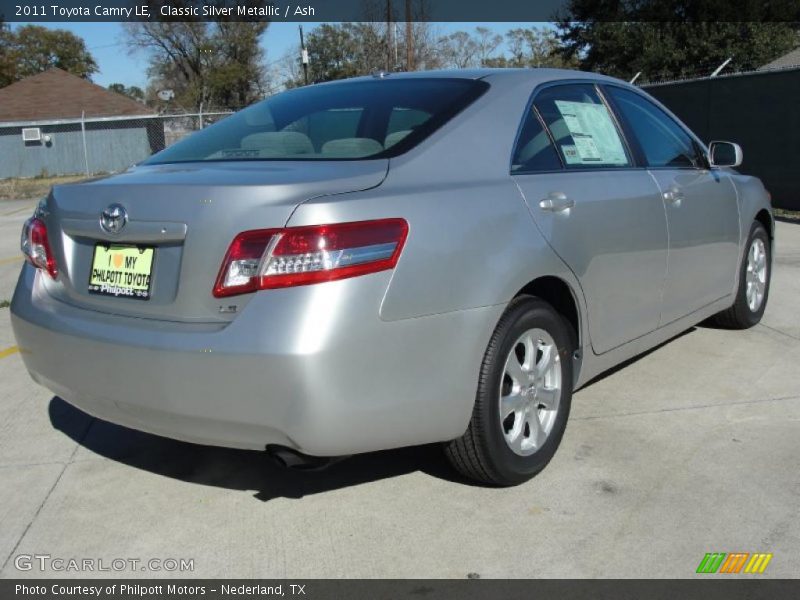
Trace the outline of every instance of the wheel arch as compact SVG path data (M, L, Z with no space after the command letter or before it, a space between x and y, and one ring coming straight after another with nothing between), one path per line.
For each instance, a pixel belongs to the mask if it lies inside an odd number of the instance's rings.
M515 294L515 298L524 295L529 295L537 297L547 302L570 324L574 334L575 350L579 352L583 345L582 320L580 305L576 292L564 279L556 276L541 276L529 282Z
M772 217L767 209L761 208L755 216L755 220L763 225L770 239L770 240L774 240L774 225Z

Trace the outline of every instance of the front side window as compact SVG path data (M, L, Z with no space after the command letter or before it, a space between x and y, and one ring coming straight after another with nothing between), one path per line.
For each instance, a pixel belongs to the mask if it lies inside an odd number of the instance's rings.
M694 141L688 133L661 109L638 93L614 86L607 86L608 95L613 99L618 111L629 126L640 145L648 166L653 167L693 168L702 166L702 158Z
M537 95L534 103L551 133L566 168L608 168L627 167L631 165L622 137L610 112L592 84L569 84L546 88Z
M329 160L383 158L395 156L415 146L476 99L489 87L485 82L467 79L447 78L401 79L366 80L308 86L278 94L219 122L154 155L144 164L159 164L202 161L276 160Z

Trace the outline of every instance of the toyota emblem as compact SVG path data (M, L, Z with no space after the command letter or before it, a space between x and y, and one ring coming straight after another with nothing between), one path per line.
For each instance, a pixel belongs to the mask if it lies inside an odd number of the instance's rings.
M126 224L128 219L127 210L119 204L112 204L102 211L100 218L101 227L107 232L113 234L119 233Z

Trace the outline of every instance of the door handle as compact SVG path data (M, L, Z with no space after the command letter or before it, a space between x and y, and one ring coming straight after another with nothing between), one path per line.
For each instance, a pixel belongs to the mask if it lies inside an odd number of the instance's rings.
M539 203L540 209L553 212L558 212L570 209L575 206L575 201L561 192L551 192L546 198L542 199Z

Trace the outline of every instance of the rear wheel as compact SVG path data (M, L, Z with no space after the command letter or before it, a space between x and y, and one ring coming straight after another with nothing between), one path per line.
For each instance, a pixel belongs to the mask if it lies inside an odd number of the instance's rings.
M465 476L487 484L505 486L519 484L531 478L545 467L558 448L565 429L571 403L573 335L568 324L550 305L527 295L512 302L495 329L483 360L472 418L465 435L445 445L445 453L455 468Z
M728 309L714 316L714 321L721 326L734 329L745 329L756 325L761 319L764 313L768 298L771 270L771 246L769 237L763 225L756 221L752 225L744 256L740 267L739 284L734 304Z

